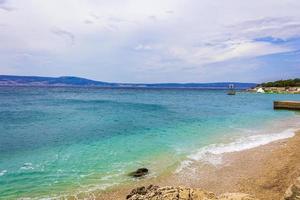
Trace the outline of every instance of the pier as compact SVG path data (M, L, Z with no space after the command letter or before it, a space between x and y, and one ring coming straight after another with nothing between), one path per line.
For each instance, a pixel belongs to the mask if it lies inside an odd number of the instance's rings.
M300 101L274 101L274 109L281 109L296 110L300 110Z

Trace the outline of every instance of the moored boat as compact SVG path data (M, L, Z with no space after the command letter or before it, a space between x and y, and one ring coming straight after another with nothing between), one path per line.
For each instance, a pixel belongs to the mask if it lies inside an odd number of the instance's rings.
M235 89L234 88L234 84L229 84L228 88L229 86L229 89L227 93L229 95L235 95L236 93Z

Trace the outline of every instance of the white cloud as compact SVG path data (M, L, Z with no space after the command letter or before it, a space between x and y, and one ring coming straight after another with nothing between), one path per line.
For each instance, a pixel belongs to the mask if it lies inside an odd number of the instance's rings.
M184 63L189 64L201 66L213 63L222 62L227 61L233 59L239 59L250 58L268 55L280 53L290 52L295 50L294 48L283 45L279 45L266 42L250 40L230 40L228 41L219 42L215 43L207 43L202 45L196 46L193 45L189 46L162 46L156 45L156 49L149 45L139 45L134 49L139 50L158 50L163 57L167 57L180 60Z
M0 0L0 51L12 58L20 54L27 53L38 58L41 51L52 63L43 66L52 72L59 66L58 73L84 71L91 71L91 78L114 80L113 72L124 72L124 81L129 81L131 73L147 73L153 69L167 72L189 68L198 69L198 74L207 66L212 67L212 63L228 62L235 59L245 60L262 56L293 51L296 47L283 44L255 40L261 37L272 37L284 40L300 37L300 0L255 0L251 1L229 0L220 1L202 0L192 0L188 1L176 0L113 0L109 1L77 0ZM28 61L9 60L0 54L0 62L5 66L15 66L17 62L32 66L24 71L20 69L19 73L35 73L35 69L42 62L32 58ZM14 8L14 12L7 12L7 7ZM4 72L0 66L0 74ZM110 70L112 74L104 74Z
M243 42L241 42L233 43L232 45L227 48L221 53L212 58L216 61L225 61L230 59L239 58L248 58L262 56L272 54L288 52L294 50L292 49L287 47L275 45L265 42L241 41Z
M12 11L15 9L9 5L8 4L7 0L0 0L0 10L8 11Z
M138 51L142 50L147 51L147 50L151 50L154 48L150 45L138 44L140 45L137 45L134 49Z
M71 44L73 45L75 41L75 37L74 34L66 30L64 30L56 27L52 29L52 33L54 33L54 34L64 38L65 40L65 38L70 40Z

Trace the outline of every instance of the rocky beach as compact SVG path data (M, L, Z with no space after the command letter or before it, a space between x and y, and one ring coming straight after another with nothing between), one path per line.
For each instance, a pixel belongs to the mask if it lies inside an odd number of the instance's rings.
M252 149L238 152L228 153L224 155L224 162L222 166L202 165L191 175L189 171L182 174L171 175L160 179L141 180L134 186L137 188L132 190L128 187L119 188L118 191L111 191L100 195L97 199L101 200L118 199L141 200L169 200L173 199L192 200L212 199L217 200L223 200L227 199L236 200L253 200L257 199L264 200L298 200L300 192L299 182L300 170L300 130L291 138L278 141Z

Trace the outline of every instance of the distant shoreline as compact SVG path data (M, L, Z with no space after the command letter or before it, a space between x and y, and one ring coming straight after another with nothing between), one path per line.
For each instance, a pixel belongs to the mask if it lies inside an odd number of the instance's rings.
M99 86L86 86L68 85L0 85L0 88L12 88L16 87L21 88L77 88L96 89L138 89L161 90L165 89L170 90L215 90L226 90L224 91L230 90L226 87L133 87L135 86L129 87L131 86L125 87L119 87ZM236 91L245 91L249 88L237 88Z
M190 88L224 88L224 89L228 88L229 84L234 84L236 89L244 89L251 88L257 85L256 83L229 82L224 82L202 83L143 83L118 83L97 81L83 78L79 77L66 76L60 77L49 77L27 76L18 76L4 75L0 75L0 86L40 86L45 87L43 86L49 87L56 86L67 87L71 86L90 87L128 88L185 88L183 89Z
M275 94L300 94L300 87L254 87L256 88L247 89L248 92L257 93Z

